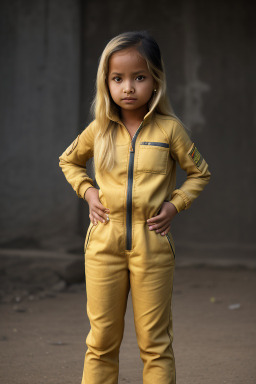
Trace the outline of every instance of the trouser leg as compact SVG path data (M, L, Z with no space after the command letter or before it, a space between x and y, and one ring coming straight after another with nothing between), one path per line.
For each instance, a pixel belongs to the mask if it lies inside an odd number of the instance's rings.
M173 277L175 265L174 255L169 246L167 238L162 236L154 231L150 232L146 226L146 228L141 225L137 225L135 236L135 246L134 251L129 260L131 293L134 312L134 317L137 339L140 350L140 355L144 364L143 375L143 384L153 384L157 383L166 384L176 384L175 362L172 346L173 337L171 304L173 283Z
M127 304L127 300L129 289L129 279L127 265L124 256L115 252L115 238L110 239L108 235L113 232L114 228L109 227L102 225L102 229L98 228L93 234L93 238L86 252L85 259L85 265L87 300L87 311L90 322L91 328L86 340L88 348L85 355L84 370L83 375L82 384L118 384L119 360L119 351L124 329L124 318Z

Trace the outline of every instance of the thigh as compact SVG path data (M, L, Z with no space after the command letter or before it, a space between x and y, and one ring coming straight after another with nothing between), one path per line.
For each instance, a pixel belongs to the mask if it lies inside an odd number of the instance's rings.
M168 340L167 335L172 337L171 320L171 305L173 281L174 265L168 269L165 268L160 274L159 268L154 272L143 274L144 273L135 274L131 272L130 278L132 302L133 303L134 317L135 325L138 341L143 341L144 345L143 349L147 349L154 344L152 344L153 340L162 335L161 334L165 335L167 342Z
M95 267L92 262L86 262L85 268L86 280L87 308L88 316L92 326L94 321L97 321L97 326L110 326L110 324L118 323L124 316L126 308L129 289L129 281L128 270L123 268L108 268L104 265L98 265Z
M114 223L105 225L99 222L98 228L94 230L91 237L85 253L85 271L87 302L87 312L92 328L103 331L111 327L122 326L127 303L127 298L130 286L126 259L123 254L118 252L119 249L118 244L119 237L118 236L120 228L116 228Z
M135 326L139 345L148 350L159 342L159 338L167 343L172 339L171 318L171 304L175 263L174 255L167 239L154 231L149 231L147 227L138 226L135 237L135 243L134 254L129 263L131 291L134 313Z

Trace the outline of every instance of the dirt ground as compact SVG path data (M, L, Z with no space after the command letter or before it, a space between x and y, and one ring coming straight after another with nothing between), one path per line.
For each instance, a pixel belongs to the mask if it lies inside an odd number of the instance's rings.
M174 348L177 372L177 384L256 384L256 271L248 269L216 268L193 268L176 268L175 274L173 300L174 336ZM85 340L90 327L86 313L86 303L85 284L70 286L67 290L55 294L39 295L31 295L23 299L17 295L14 300L1 303L0 332L1 353L0 358L0 382L4 384L80 384L86 347ZM129 294L126 316L125 331L120 353L120 366L119 383L142 383L142 367L135 335L131 299Z

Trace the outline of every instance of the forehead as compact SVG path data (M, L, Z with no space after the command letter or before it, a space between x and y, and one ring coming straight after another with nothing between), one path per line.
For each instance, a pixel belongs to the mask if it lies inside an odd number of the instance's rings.
M147 64L145 60L135 48L129 48L113 53L111 56L109 60L109 72L117 72L124 73L135 72L139 70L143 70L148 71L148 69Z

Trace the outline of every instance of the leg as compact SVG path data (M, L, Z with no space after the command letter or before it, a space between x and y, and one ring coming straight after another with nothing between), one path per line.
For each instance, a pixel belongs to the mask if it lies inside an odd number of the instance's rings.
M127 265L125 257L114 253L115 249L115 240L109 232L113 233L110 223L106 225L97 224L102 227L95 230L86 251L85 258L86 289L87 293L87 311L90 322L91 328L86 340L88 348L85 357L83 377L82 384L117 384L118 380L119 364L119 349L123 337L124 325L124 319L126 308L129 289L129 279ZM109 238L113 247L108 247Z
M143 384L153 384L157 383L166 384L175 384L176 380L175 363L172 345L173 338L171 304L173 281L173 276L175 265L175 260L167 239L154 231L151 232L146 228L141 225L137 225L135 246L133 256L129 258L131 292L134 312L134 317L137 339L140 350L140 355L144 364L143 375Z

